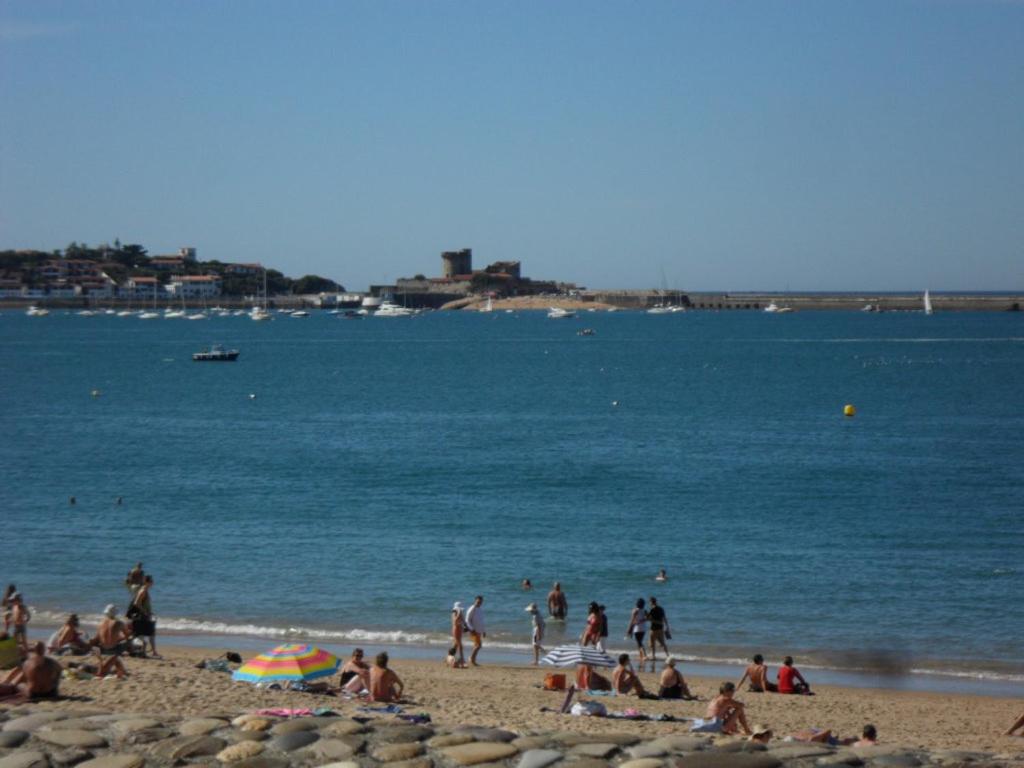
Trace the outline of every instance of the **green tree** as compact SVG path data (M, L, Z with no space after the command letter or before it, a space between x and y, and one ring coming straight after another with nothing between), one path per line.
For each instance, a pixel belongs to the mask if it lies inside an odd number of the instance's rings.
M325 292L336 292L343 289L335 282L329 279L315 275L306 275L294 281L292 288L292 292L296 294L311 294Z

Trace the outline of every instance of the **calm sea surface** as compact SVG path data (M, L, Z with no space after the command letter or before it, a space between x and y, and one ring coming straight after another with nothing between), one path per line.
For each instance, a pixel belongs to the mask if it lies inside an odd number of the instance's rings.
M1024 314L696 313L656 316L621 311L552 322L541 313L434 313L410 319L343 320L327 314L260 324L234 317L195 322L54 313L42 319L7 310L0 318L0 495L4 542L0 580L17 582L41 622L69 609L94 616L107 602L124 603L123 573L139 558L155 576L154 604L164 631L311 637L342 647L351 642L443 643L451 601L484 594L491 640L511 650L528 642L527 604L560 579L571 601L568 627L549 625L549 640L578 635L590 599L608 605L613 645L620 646L633 600L657 594L672 622L674 649L696 658L731 659L759 650L836 668L894 665L898 669L1024 679ZM193 364L189 355L214 340L242 350L235 364ZM538 586L530 596L518 587L525 576ZM652 582L659 567L669 570L669 583ZM845 403L857 405L856 418L842 417Z

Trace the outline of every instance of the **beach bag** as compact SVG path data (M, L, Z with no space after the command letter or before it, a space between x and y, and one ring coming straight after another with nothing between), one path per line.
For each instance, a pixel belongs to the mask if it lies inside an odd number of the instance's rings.
M19 661L19 655L16 641L14 637L8 637L0 640L0 669L9 669L18 665Z
M547 673L544 680L543 689L551 691L560 691L565 690L566 682L566 675L558 673Z
M606 707L599 702L585 701L581 701L572 706L570 713L575 716L584 716L605 717L607 713Z

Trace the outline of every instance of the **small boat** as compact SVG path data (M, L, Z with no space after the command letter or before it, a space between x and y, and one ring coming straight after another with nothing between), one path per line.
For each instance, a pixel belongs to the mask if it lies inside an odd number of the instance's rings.
M486 304L478 309L479 312L493 312L493 304L492 297L488 296Z
M567 319L575 317L575 313L574 311L558 307L550 307L547 316L550 319Z
M673 312L673 309L671 307L664 305L655 305L646 310L646 314L668 314Z
M26 310L26 315L32 317L38 317L45 316L49 314L49 310L44 308L37 307L36 305L32 305Z
M309 316L308 312L301 310L289 312L289 316L295 318L304 318Z
M794 311L792 307L784 306L777 306L773 300L769 305L764 308L763 312L774 313L789 313Z
M931 303L929 290L925 290L923 298L924 312L927 315L931 315L933 312L932 303Z
M384 301L379 305L377 309L373 314L374 317L410 317L415 314L414 310L400 306L389 301Z
M212 345L208 350L204 350L200 352L193 353L192 357L193 361L235 361L239 355L239 350L226 350L219 345Z
M186 319L191 320L203 320L207 319L207 315L201 312L199 313L191 314L186 316Z
M173 310L171 311L165 311L164 316L165 319L177 319L186 317L186 312L177 310Z
M576 332L578 336L594 336L596 333L593 328L584 328Z
M158 319L160 316L160 314L156 312L143 312L138 315L139 319L145 320Z

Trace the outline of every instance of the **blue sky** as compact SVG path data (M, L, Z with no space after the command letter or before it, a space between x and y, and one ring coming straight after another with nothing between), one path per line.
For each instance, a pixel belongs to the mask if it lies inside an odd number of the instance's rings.
M661 287L697 290L1024 289L1024 1L984 0L617 2L265 2L261 1L0 2L0 247L58 249L72 240L141 242L156 253L194 244L203 258L264 262L289 274L322 273L354 289L416 273L439 274L441 250L472 246L476 264L517 258L528 275L602 287Z

